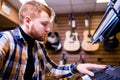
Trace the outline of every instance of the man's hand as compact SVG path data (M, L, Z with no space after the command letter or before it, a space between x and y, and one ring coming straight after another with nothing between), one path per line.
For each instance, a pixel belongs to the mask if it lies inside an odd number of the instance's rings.
M94 74L91 70L95 68L103 69L106 68L106 65L101 65L88 63L83 63L85 64L78 64L76 68L77 68L77 69L80 73L90 75L90 76L94 76Z

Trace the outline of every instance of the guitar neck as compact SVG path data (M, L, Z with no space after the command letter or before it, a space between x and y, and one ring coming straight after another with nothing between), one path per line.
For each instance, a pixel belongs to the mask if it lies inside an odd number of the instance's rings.
M79 56L79 61L80 63L84 63L85 62L84 59L84 54L81 52Z
M51 24L52 27L51 32L55 33L54 32L54 19Z
M88 37L91 38L92 37L90 29L90 28L89 26L88 33Z
M76 26L75 17L73 13L71 13L70 16L70 22L71 32L70 36L72 36L72 32L73 33Z
M64 54L61 55L61 59L59 63L61 65L67 64L66 63L66 55Z
M91 30L90 27L90 17L89 13L85 14L87 15L87 20L88 20L87 24L88 28L88 37L92 38L90 37L92 37L90 30Z
M70 36L72 36L72 32L73 34L75 32L74 28L71 27L71 32Z
M65 54L63 54L61 55L61 59L59 63L61 65L62 65L66 64L66 60L67 58ZM61 79L57 79L60 80L69 80L66 78L59 78Z
M52 27L51 32L54 32L54 26L56 14L55 14L54 10L51 9L52 11L50 22L53 23L51 25Z

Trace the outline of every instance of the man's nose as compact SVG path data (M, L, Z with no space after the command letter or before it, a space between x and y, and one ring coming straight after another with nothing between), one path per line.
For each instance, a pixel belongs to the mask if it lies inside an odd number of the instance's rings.
M50 27L47 27L46 30L46 32L50 32Z

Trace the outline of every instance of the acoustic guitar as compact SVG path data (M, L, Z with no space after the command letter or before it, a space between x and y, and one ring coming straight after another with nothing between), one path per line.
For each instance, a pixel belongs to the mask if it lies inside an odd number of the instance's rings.
M54 23L55 23L53 18L52 23L52 27L51 32L48 33L48 35L45 45L48 50L50 50L57 51L61 49L62 47L61 43L59 39L59 35L58 32L54 32ZM55 13L54 14L55 16Z
M76 28L75 24L75 20L73 14L71 14L71 22L70 27L71 25L71 31L66 31L65 34L65 40L63 44L64 49L67 51L76 51L80 49L80 42L78 38L78 34L75 30L75 26Z
M81 45L82 49L86 51L94 51L98 50L99 46L99 43L92 44L92 35L93 35L95 30L91 30L90 27L90 22L89 24L90 20L89 21L90 17L87 13L87 19L88 21L86 25L88 28L88 30L85 30L83 33L83 39Z
M86 29L83 33L83 39L81 45L82 49L86 51L94 51L98 50L99 46L99 43L92 44L92 37L87 35L89 35L88 29L87 31ZM94 30L91 30L91 34L95 33L94 32Z
M76 51L80 49L80 43L78 39L78 33L77 32L67 31L65 35L66 36L65 39L63 46L66 51Z

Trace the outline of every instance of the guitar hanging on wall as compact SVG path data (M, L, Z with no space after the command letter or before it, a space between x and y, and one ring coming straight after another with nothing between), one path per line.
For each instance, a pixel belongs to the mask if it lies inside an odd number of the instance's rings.
M88 27L88 30L85 30L83 33L83 39L81 45L82 49L86 51L94 51L98 50L99 46L99 43L92 44L92 35L93 35L95 30L91 30L90 27L90 16L88 12L87 14L87 19L85 19L85 26Z
M80 43L78 39L78 34L75 30L76 25L74 16L71 12L70 21L71 31L66 31L65 36L65 40L63 44L64 49L67 51L76 51L80 49Z
M48 50L58 51L61 50L62 46L60 40L59 41L59 36L58 32L54 32L54 26L55 20L54 22L55 14L56 13L53 13L54 17L51 21L52 21L52 30L51 28L52 31L48 33L47 41L46 41L45 45Z
M119 45L119 41L116 36L116 34L114 34L114 35L104 40L103 42L105 49L110 50L112 50L118 47Z

